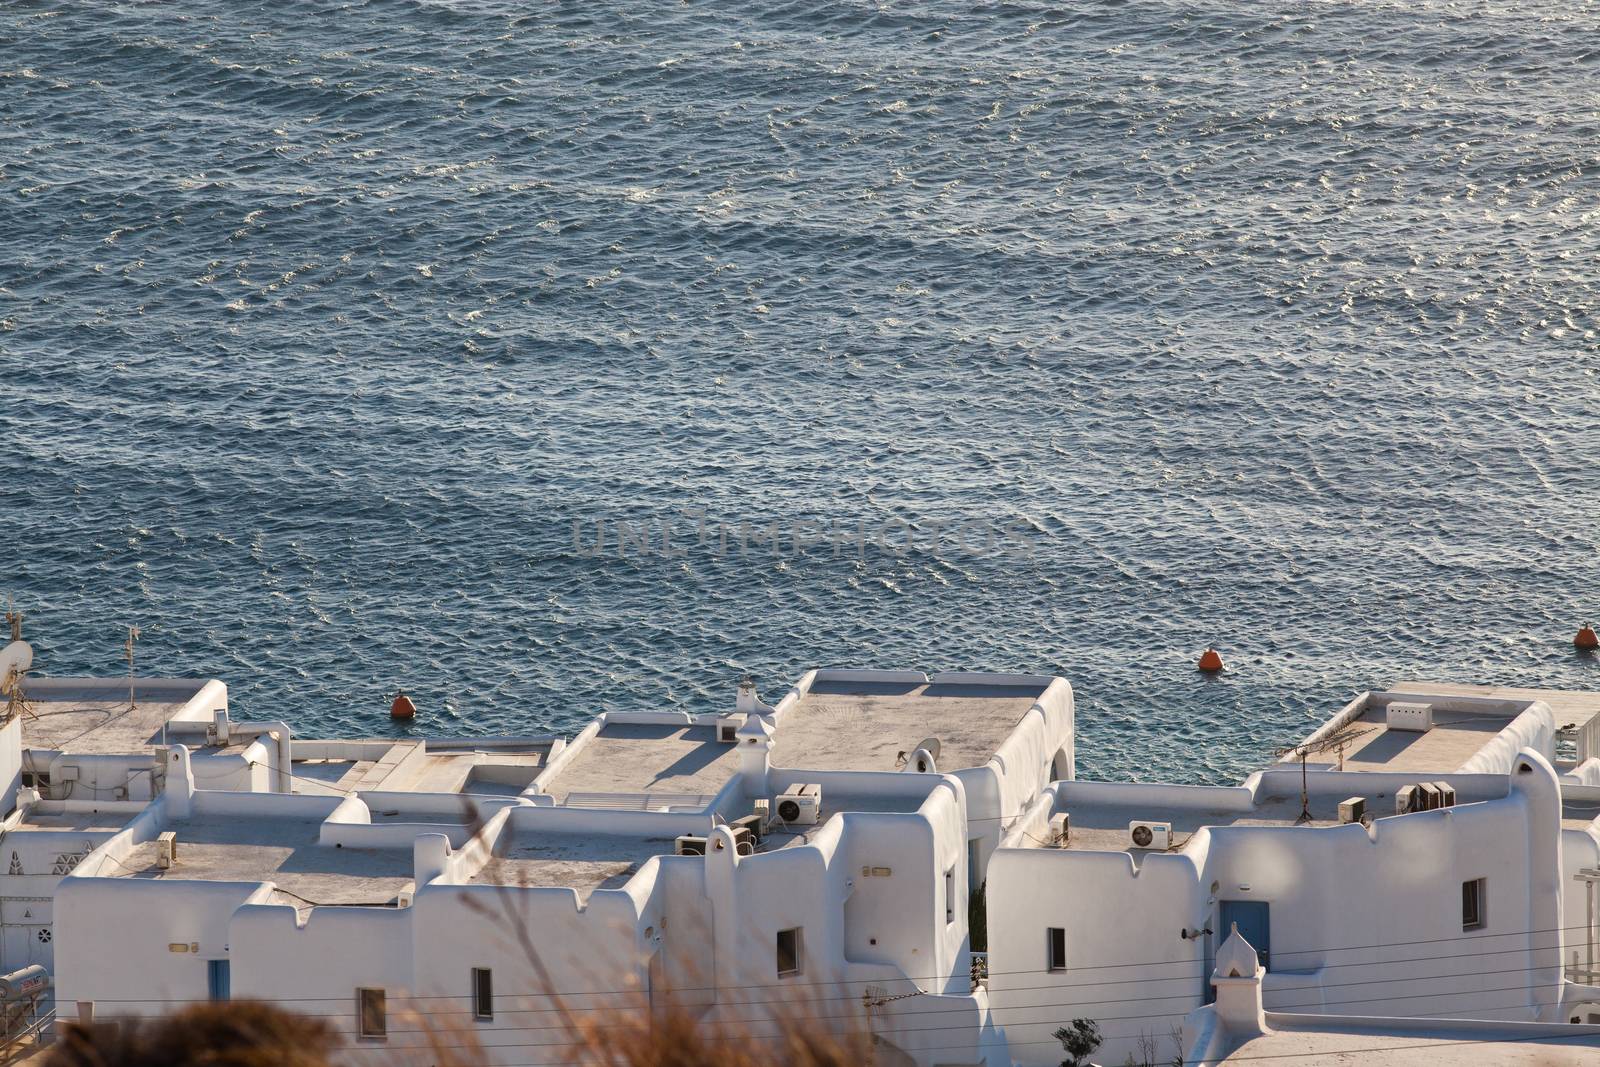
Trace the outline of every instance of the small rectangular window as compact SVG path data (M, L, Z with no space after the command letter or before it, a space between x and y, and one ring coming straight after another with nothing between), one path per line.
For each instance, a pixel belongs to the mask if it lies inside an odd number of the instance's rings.
M387 1028L385 990L380 988L357 988L359 1033L361 1037L374 1038L386 1038Z
M1463 882L1462 887L1462 928L1467 931L1481 929L1486 926L1486 879L1480 878Z
M472 991L474 1016L478 1019L492 1019L494 1015L493 1000L492 971L488 968L472 968Z
M776 936L776 957L777 971L779 978L801 974L802 969L802 955L801 928L779 930Z
M1064 928L1047 928L1047 950L1048 956L1047 967L1048 971L1062 971L1066 969L1066 941Z

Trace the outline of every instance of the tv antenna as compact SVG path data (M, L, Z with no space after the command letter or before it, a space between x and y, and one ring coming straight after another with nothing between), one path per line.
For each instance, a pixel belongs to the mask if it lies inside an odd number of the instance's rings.
M136 625L129 625L128 630L128 636L124 645L124 650L128 665L129 707L130 714L135 707L135 675L134 671L135 657L135 645L141 635L140 628Z
M9 722L18 715L35 717L25 691L26 676L32 665L32 651L24 645L19 656L7 657L13 660L0 679L0 693L6 697L5 709L0 722ZM5 618L9 626L11 644L20 643L23 614L15 609L13 598L8 593Z
M1333 751L1338 752L1338 770L1344 770L1344 749L1356 738L1370 732L1372 727L1351 727L1347 725L1327 736L1298 745L1282 747L1275 750L1275 754L1281 758L1297 757L1302 767L1301 812L1295 821L1295 825L1303 825L1314 820L1309 809L1309 796L1307 770L1307 760L1310 755Z

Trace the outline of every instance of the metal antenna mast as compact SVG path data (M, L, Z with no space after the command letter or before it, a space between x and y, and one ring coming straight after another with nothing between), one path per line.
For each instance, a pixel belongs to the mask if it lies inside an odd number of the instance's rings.
M128 665L129 711L133 711L135 707L135 676L134 672L135 654L135 645L140 635L140 628L136 625L130 625L128 629L128 635L124 647L126 657Z
M1347 726L1326 737L1294 746L1281 747L1274 752L1280 757L1298 757L1302 770L1302 787L1301 792L1302 810L1296 821L1296 825L1301 825L1314 821L1309 809L1309 794L1307 772L1307 759L1309 755L1332 751L1338 751L1339 770L1343 770L1344 749L1353 739L1371 731L1371 727L1351 728Z

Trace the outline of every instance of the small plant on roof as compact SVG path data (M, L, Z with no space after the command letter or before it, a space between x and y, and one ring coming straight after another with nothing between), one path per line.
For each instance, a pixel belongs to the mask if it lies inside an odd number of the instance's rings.
M1079 1018L1072 1021L1070 1026L1057 1029L1052 1036L1060 1042L1068 1057L1062 1062L1061 1067L1087 1067L1089 1058L1102 1043L1102 1037L1096 1022L1086 1018Z

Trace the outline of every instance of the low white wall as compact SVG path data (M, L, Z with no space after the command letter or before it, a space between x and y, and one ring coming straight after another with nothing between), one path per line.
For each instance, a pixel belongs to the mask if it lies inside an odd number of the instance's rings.
M1548 761L1554 758L1556 724L1552 709L1542 700L1533 703L1461 766L1460 771L1467 773L1509 773L1520 750L1535 750Z
M0 728L0 790L4 791L0 798L0 816L15 809L22 768L21 719L19 715Z

